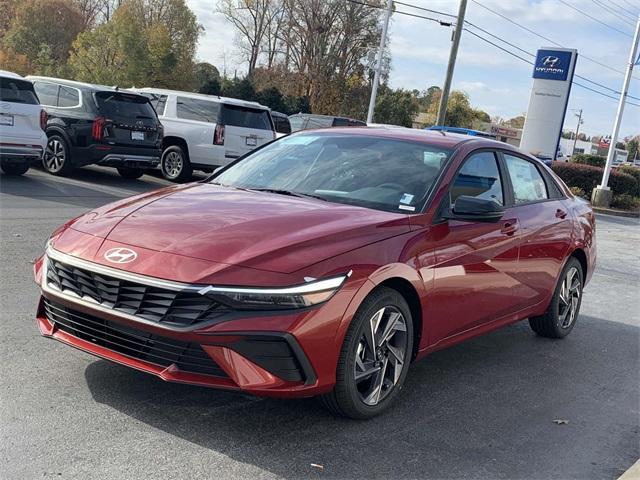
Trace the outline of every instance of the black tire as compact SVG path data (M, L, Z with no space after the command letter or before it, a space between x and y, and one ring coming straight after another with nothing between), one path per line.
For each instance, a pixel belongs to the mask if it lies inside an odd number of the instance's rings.
M553 338L564 338L571 332L577 321L582 298L582 291L584 284L584 274L581 263L574 257L570 257L562 271L559 277L558 282L549 306L547 310L543 315L530 318L529 323L532 330L537 334L544 337ZM577 297L572 289L573 285L577 285ZM569 280L566 279L573 271L573 277ZM567 281L571 284L567 289Z
M42 161L43 168L49 173L53 175L60 176L66 175L73 170L73 165L70 150L68 145L64 138L59 135L55 134L49 136L46 149Z
M10 163L4 160L0 162L0 167L5 175L16 176L21 175L25 173L29 170L30 166L30 162L18 163Z
M330 393L320 396L319 400L328 410L337 415L355 419L367 419L378 415L388 408L398 396L404 383L412 356L413 346L413 324L410 309L404 297L396 290L386 287L379 287L363 301L353 319L345 337L338 362L335 387ZM391 338L395 340L397 332L401 334L400 342L393 347L395 351L401 343L404 347L399 375L395 376L398 363L387 351L387 360L382 361L380 366L371 361L356 363L356 356L361 360L366 350L365 329L371 327L371 322L380 311L384 311L378 324L384 329L389 323L383 324L387 308L394 314L398 313L403 317L405 330L395 330ZM369 395L368 387L375 387L379 372L383 372L380 384L384 387L387 374L396 378L395 383L390 379L386 389L381 388L375 404L366 403L375 390ZM357 382L355 377L360 364L364 367L365 363L380 370L372 376ZM379 358L376 353L375 359L385 358L383 353ZM387 364L394 371L387 370ZM367 368L362 373L372 370Z
M177 183L183 183L191 180L193 171L187 152L181 147L177 145L173 145L168 147L163 151L160 163L160 167L163 177L168 180Z
M120 175L121 176L126 179L137 179L141 177L145 173L144 169L140 168L122 167L118 167L117 170Z

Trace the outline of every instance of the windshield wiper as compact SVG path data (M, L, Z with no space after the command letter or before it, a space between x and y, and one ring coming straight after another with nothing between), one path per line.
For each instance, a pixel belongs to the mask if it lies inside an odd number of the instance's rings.
M248 190L263 192L272 193L291 196L302 198L311 198L320 200L325 201L329 201L321 196L316 195L297 192L292 191L284 189L260 188L251 188Z

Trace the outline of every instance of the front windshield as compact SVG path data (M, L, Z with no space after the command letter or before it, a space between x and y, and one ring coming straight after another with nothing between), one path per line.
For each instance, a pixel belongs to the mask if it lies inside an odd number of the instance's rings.
M311 196L332 202L349 204L399 213L412 213L417 211L450 156L451 151L420 142L392 139L376 136L323 133L305 133L285 137L257 151L224 170L212 179L213 183L245 189L269 191L287 195Z

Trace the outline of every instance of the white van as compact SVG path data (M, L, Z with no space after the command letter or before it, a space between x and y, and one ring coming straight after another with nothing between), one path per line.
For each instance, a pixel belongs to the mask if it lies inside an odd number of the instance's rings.
M41 159L47 143L47 138L45 131L47 120L47 114L40 104L32 83L21 76L11 72L0 70L0 167L6 175L20 175L25 173L32 163Z
M275 129L269 108L258 103L209 95L152 88L130 89L148 97L155 109L164 128L163 150L160 165L163 176L167 179L176 182L188 181L194 169L208 172L225 165L254 149L275 139Z

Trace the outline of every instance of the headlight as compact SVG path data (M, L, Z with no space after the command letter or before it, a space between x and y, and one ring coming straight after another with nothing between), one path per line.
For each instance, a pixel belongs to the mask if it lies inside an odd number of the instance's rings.
M238 310L272 310L306 308L327 301L337 292L352 272L351 271L345 275L309 282L305 284L289 287L278 288L246 287L228 287L208 286L201 289L198 293L205 295Z

